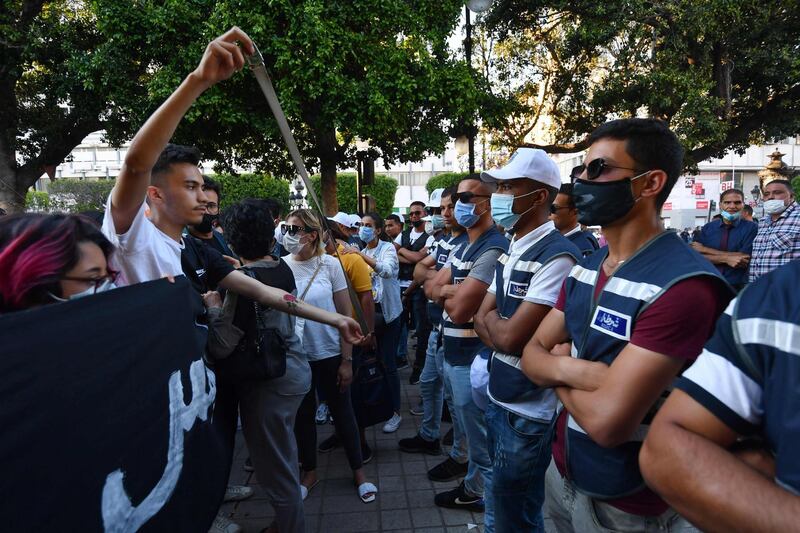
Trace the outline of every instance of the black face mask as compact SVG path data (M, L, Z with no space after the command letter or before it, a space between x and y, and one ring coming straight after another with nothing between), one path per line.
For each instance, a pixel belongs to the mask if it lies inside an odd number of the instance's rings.
M580 179L575 180L573 188L573 197L578 213L578 221L588 226L605 226L624 217L634 207L636 200L633 196L632 181L646 174L645 173L633 178L626 178L621 180L605 182L598 182Z
M212 215L207 213L203 215L203 221L198 224L193 226L195 230L199 233L210 233L213 229L213 223L217 221L220 215Z
M424 226L425 223L426 222L420 219L412 222L413 227L417 229L423 226Z

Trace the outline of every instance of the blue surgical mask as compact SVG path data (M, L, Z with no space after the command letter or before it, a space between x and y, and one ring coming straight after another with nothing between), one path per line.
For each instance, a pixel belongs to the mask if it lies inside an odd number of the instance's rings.
M503 226L505 228L512 228L524 214L533 209L533 206L524 212L520 214L513 213L513 206L515 199L531 195L540 190L536 190L529 193L517 196L497 193L493 193L491 197L491 201L492 217L496 224Z
M443 217L440 215L432 215L432 220L431 220L433 227L434 230L437 230L444 229L445 225Z
M463 203L459 200L456 201L454 212L457 223L465 228L469 228L475 225L479 220L481 215L475 214L475 210L476 204L468 203Z
M375 236L375 229L371 227L361 226L358 233L359 237L363 242L368 243L374 240Z
M733 222L739 219L741 215L741 212L730 213L726 211L721 211L721 215L723 219L729 222Z

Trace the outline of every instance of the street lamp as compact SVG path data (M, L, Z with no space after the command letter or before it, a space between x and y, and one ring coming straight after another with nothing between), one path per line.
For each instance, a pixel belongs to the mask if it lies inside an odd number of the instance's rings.
M365 196L362 192L365 179L370 176L364 176L367 170L366 166L368 164L370 146L368 141L356 138L355 143L356 147L357 169L356 191L357 201L356 210L358 215L363 216L368 210ZM367 184L371 183L367 180Z

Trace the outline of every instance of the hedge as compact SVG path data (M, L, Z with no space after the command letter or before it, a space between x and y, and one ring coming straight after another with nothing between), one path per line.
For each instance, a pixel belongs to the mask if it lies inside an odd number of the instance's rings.
M50 210L50 198L48 192L40 191L28 190L26 194L25 205L26 211L31 212L46 212Z
M362 193L372 195L375 199L377 212L384 217L392 213L398 182L393 178L383 175L375 174L374 185L365 187ZM356 213L357 209L356 192L356 173L339 173L337 177L337 197L340 211L348 213ZM321 178L318 174L311 177L315 192L322 202L321 183Z
M290 185L288 181L261 174L244 173L235 176L228 174L217 174L209 176L221 185L222 195L220 206L223 209L245 198L275 198L282 204L285 215L290 209L289 197L290 193Z
M429 193L438 188L446 188L457 185L462 179L468 175L468 173L449 172L436 175L429 180L426 186L426 188Z
M58 179L48 184L49 202L49 210L54 211L76 212L91 211L104 211L106 202L115 181L110 179Z

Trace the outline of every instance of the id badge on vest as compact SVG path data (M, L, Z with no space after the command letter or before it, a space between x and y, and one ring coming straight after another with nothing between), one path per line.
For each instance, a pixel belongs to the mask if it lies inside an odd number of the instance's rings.
M453 285L458 285L462 283L463 283L466 278L467 277L454 277L453 280Z
M630 341L631 326L632 320L631 316L601 306L597 306L591 322L591 328L602 332L615 338L627 341Z
M529 283L523 283L511 281L509 281L508 296L513 298L520 299L524 299L527 294L529 286Z

